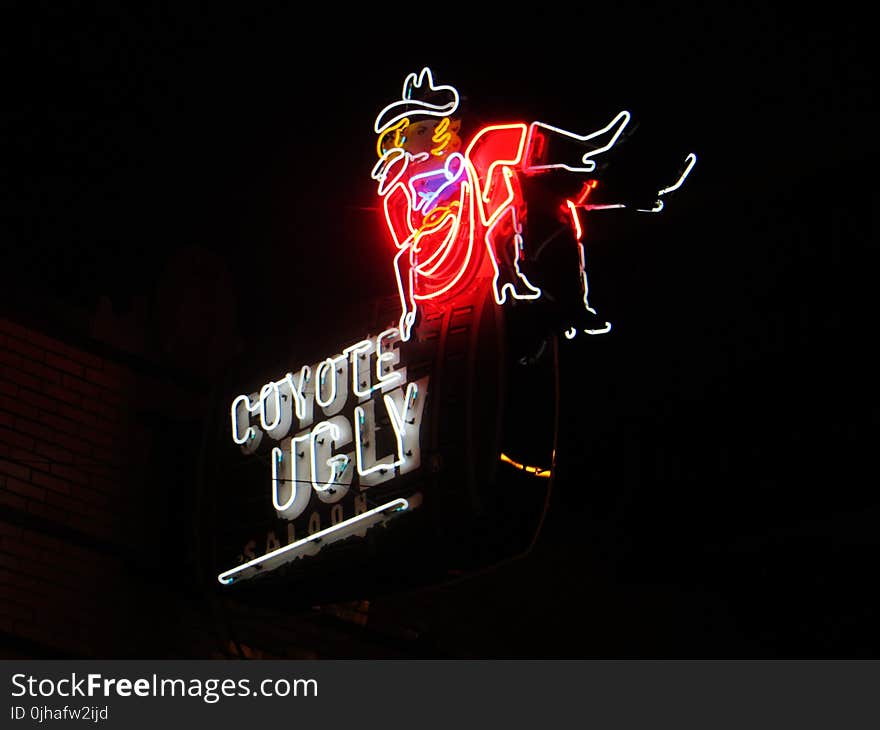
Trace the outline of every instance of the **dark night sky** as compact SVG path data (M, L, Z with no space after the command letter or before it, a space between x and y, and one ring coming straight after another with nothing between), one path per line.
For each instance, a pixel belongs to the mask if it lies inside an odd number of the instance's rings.
M529 11L525 20L465 20L465 9L445 10L437 30L425 32L427 10L392 22L378 9L353 19L340 10L269 13L251 7L236 17L209 11L55 8L20 12L4 60L2 277L7 307L50 294L54 307L94 308L103 294L120 313L151 297L172 255L190 246L212 252L242 281L236 292L244 347L258 348L294 306L316 293L321 274L364 297L395 292L389 263L374 250L379 230L371 181L373 116L398 91L404 74L429 64L438 82L457 85L476 120L540 119L570 129L592 129L626 107L640 125L618 175L658 170L692 150L701 158L686 188L660 218L598 222L589 246L594 303L616 324L615 341L572 344L562 370L569 400L556 503L538 557L515 576L488 579L491 590L520 603L525 620L540 614L547 595L564 621L605 621L598 636L568 644L563 629L522 632L528 652L630 654L645 651L698 653L706 642L720 654L866 654L871 645L864 630L877 616L868 606L878 504L871 478L855 467L872 414L861 342L869 300L857 260L867 248L866 130L873 129L872 81L853 27L756 6L735 14L593 11L556 4ZM472 635L454 642L435 625L439 639L474 655L505 654L501 635L477 615ZM462 615L469 593L447 597L448 616ZM623 612L645 628L634 634L610 618ZM531 592L509 587L524 576L540 587Z

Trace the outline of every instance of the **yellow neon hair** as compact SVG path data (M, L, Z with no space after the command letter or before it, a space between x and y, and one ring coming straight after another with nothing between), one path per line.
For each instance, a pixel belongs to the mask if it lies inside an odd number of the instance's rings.
M383 158L383 142L387 139L390 134L394 135L392 147L399 149L402 145L403 132L410 123L408 118L405 117L378 136L376 149L378 158Z
M431 149L431 154L437 156L441 156L453 137L449 131L450 122L448 117L444 117L437 126L432 137L432 141L438 145Z

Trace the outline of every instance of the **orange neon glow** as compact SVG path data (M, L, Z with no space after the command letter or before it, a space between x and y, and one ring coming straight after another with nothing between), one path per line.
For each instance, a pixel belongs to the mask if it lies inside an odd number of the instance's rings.
M543 469L539 467L525 465L513 460L505 454L501 452L499 459L503 462L510 464L516 468L541 478L551 478L551 471L548 469Z

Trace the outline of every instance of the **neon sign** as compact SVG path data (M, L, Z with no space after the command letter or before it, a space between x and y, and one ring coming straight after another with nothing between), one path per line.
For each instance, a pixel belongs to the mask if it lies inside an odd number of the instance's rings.
M218 575L218 580L225 585L254 576L304 556L313 555L328 544L365 531L419 505L419 494L368 509L367 489L418 470L421 464L420 430L428 393L429 375L408 383L406 366L401 366L399 330L392 328L358 342L338 353L263 385L257 392L235 396L230 407L231 438L244 454L254 454L266 437L278 443L270 449L270 496L277 518L291 522L305 513L313 499L331 506L331 526L322 529L316 512L309 520L309 535L295 540L292 523L288 525L288 545L272 545L277 538L267 539L267 553L257 557L254 544L242 550L242 564ZM340 502L351 491L355 493L353 517L344 518ZM388 453L377 455L381 419L386 425L385 443L391 445Z
M500 306L511 300L539 300L545 292L527 275L523 265L530 255L530 243L524 227L528 205L519 180L553 172L595 173L598 159L618 144L631 120L630 111L619 111L607 125L581 135L540 121L488 125L477 131L461 153L460 120L454 118L461 96L453 86L436 84L430 68L406 76L400 98L383 107L374 122L379 160L370 172L382 200L385 222L397 251L393 261L401 308L398 328L404 341L410 338L421 303L446 301L459 294L479 273L488 259L493 297ZM629 209L642 213L660 213L664 207L663 197L681 187L696 162L696 154L690 153L676 182L658 190L656 204L647 210L619 202L586 204L586 194L597 185L595 179L578 201L567 200L572 235L578 248L580 295L584 314L598 316L590 303L580 211ZM604 334L612 329L607 321L601 326L580 327L586 334ZM573 338L580 328L568 327L564 336ZM573 146L579 149L575 155L555 149L569 150Z
M463 326L432 331L418 323L420 313L446 310L445 327L458 311L488 311L477 306L491 294L497 307L510 305L541 306L549 300L573 302L552 324L569 340L582 333L601 336L612 329L591 304L586 261L587 213L609 210L660 213L671 194L680 189L696 165L696 154L688 154L674 183L656 188L656 200L648 209L615 200L597 200L604 157L630 132L631 112L620 110L606 124L586 133L572 132L541 121L492 123L463 136L457 88L436 83L428 67L405 77L400 97L383 107L373 123L378 160L371 170L391 242L400 313L393 325L320 360L303 364L252 392L236 395L229 406L231 438L244 454L268 456L269 502L277 520L287 521L286 545L273 530L267 534L264 551L252 539L242 550L238 565L217 575L223 585L254 577L389 521L418 507L422 499L407 477L421 468L421 426L429 391L429 375L409 379L400 348L418 330L422 342L465 330ZM565 291L541 266L540 251L553 240L569 247L578 268L565 277ZM502 452L499 459L514 469L541 478L550 478L552 470L522 463ZM535 241L536 219L543 217L557 222L560 228L544 241ZM450 379L436 379L437 402L445 402L442 394ZM564 181L565 195L543 181ZM468 338L470 348L480 338Z

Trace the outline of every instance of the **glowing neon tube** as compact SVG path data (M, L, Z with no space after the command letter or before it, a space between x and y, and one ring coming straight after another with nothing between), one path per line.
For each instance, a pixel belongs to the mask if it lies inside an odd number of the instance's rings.
M696 163L697 157L695 153L690 153L685 160L685 167L677 181L672 185L657 192L658 196L662 196L680 188Z
M524 465L512 459L502 452L499 457L500 461L507 463L518 469L542 478L551 478L551 470L534 466Z
M442 117L450 115L459 107L459 94L456 88L448 85L435 85L431 70L427 67L423 67L419 73L410 73L404 81L400 100L391 103L381 110L374 123L374 132L379 135L410 114L414 105L418 107L417 112L423 115ZM441 92L448 94L447 101L442 104L433 103L418 97L413 100L413 91L418 91L421 96L429 94L439 97Z
M697 160L696 154L690 153L685 160L685 166L678 180L672 185L662 189L657 192L658 198L653 209L637 209L637 212L658 213L662 211L664 207L664 202L659 198L680 188L690 173Z
M389 520L397 513L418 507L422 497L417 494L408 499L398 498L290 544L272 551L218 575L218 581L225 586L239 580L244 580L276 568L286 563L305 556L316 554L319 550L318 543L329 544L358 533L364 534L370 527Z
M632 117L628 111L624 110L617 114L609 124L602 128L586 135L581 135L541 122L533 122L529 127L529 144L531 148L537 129L542 128L584 144L609 133L610 137L604 145L599 146L584 153L581 158L581 166L575 166L564 163L536 164L530 164L526 165L526 171L530 172L558 168L573 172L593 172L596 167L596 162L592 158L610 150L615 144Z

